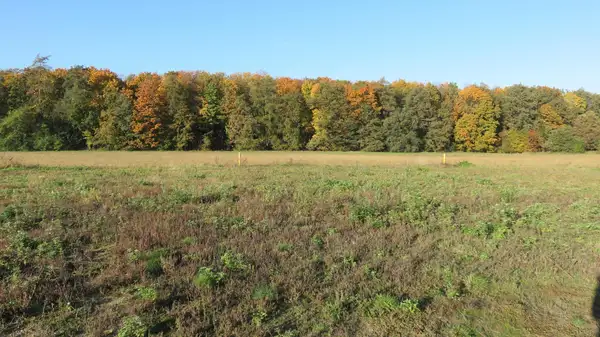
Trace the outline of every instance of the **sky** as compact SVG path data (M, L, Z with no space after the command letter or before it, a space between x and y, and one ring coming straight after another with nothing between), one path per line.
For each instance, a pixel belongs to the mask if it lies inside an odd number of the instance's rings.
M271 1L186 0L156 1L111 0L95 1L58 0L54 1L0 0L2 39L0 45L0 68L21 68L29 65L36 55L50 55L50 67L61 68L79 65L108 68L123 76L146 71L162 73L172 70L203 70L211 72L266 72L272 75L299 78L324 76L336 79L357 80L378 80L384 76L389 82L399 79L432 83L454 82L461 86L483 82L493 87L516 84L545 85L571 90L583 88L600 94L600 0L515 0L493 1L482 0L342 1L333 0Z

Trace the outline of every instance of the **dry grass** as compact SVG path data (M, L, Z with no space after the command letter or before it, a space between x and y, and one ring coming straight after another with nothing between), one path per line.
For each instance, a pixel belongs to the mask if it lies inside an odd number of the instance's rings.
M194 156L223 155L235 163L235 153L127 153L83 152L75 153L15 153L14 164L0 170L0 335L5 336L142 336L146 330L153 336L591 336L596 328L590 311L600 256L600 171L592 161L597 155L498 155L450 154L451 164L466 160L476 165L437 165L438 155L405 155L329 153L249 153L247 165L238 169L229 162L192 166ZM369 158L404 159L390 166L252 165L254 160L285 162L289 154L313 163L338 164L343 159L375 164ZM112 164L149 167L32 167L28 165L60 166L70 164L108 165L94 156L110 158ZM424 165L403 165L420 157ZM509 165L509 158L522 158L518 165ZM85 163L82 158L98 161Z
M230 166L238 165L238 152L119 152L79 151L77 152L5 152L0 155L0 164L10 162L26 165L57 166L123 167L140 167L173 166L206 164ZM431 165L439 165L443 156L439 153L402 154L384 153L339 152L242 152L242 164L248 165L295 164L320 165L358 165L381 166ZM553 167L560 166L583 167L600 167L600 154L591 153L587 154L484 154L462 153L447 153L447 164L455 164L465 160L476 165L493 166Z

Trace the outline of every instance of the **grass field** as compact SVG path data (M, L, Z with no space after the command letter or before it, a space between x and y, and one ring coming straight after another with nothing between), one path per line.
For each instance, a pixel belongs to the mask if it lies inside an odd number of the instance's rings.
M144 167L200 165L207 164L229 166L234 166L238 164L238 153L229 151L225 152L114 152L88 151L66 152L0 152L0 165L10 163L25 165L59 166ZM388 166L425 165L441 165L442 153L401 154L395 153L332 152L241 152L241 163L245 165L302 164L305 165L349 165ZM494 166L505 166L538 167L545 166L600 167L600 154L596 153L580 154L553 154L549 153L529 154L485 154L463 153L447 153L447 164L455 164L465 160L477 165Z
M590 314L600 253L600 156L594 155L493 155L449 154L447 167L440 165L440 154L411 155L328 153L243 153L244 165L236 168L237 153L100 152L56 153L4 153L0 178L0 336L144 336L270 336L593 336L596 324Z

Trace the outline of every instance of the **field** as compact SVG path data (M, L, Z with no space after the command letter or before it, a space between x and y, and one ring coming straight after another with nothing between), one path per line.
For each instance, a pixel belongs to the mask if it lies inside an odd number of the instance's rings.
M202 165L206 164L228 166L238 165L238 153L229 151L197 152L117 152L85 151L73 152L66 151L62 152L0 152L0 166L12 163L21 165L66 166L139 167L176 166ZM247 165L299 164L308 165L357 165L378 166L439 165L442 160L442 154L438 153L405 154L389 153L341 152L257 152L241 152L241 164ZM500 166L541 167L545 166L562 167L567 166L600 168L600 154L595 153L581 154L496 154L450 153L447 158L447 164L455 164L465 160L477 165Z
M11 336L197 336L593 336L597 325L591 314L600 254L600 154L573 155L545 154L505 155L448 154L448 165L440 165L441 154L242 153L242 166L237 168L237 153L213 152L68 152L46 153L0 153L0 336Z

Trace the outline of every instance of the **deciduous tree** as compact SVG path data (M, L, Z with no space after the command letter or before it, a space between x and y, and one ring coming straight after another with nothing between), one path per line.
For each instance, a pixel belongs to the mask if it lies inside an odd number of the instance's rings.
M456 122L455 129L455 141L459 150L481 152L493 152L499 140L497 135L499 111L498 107L494 103L492 98L488 90L475 86L469 86L460 91L459 95L454 108L453 117Z
M135 136L133 147L139 149L157 149L164 140L160 138L164 131L165 126L164 122L166 118L165 114L167 105L164 87L162 84L162 79L159 75L155 74L144 73L139 75L135 82L136 86L135 95L134 112L132 118L131 128Z

